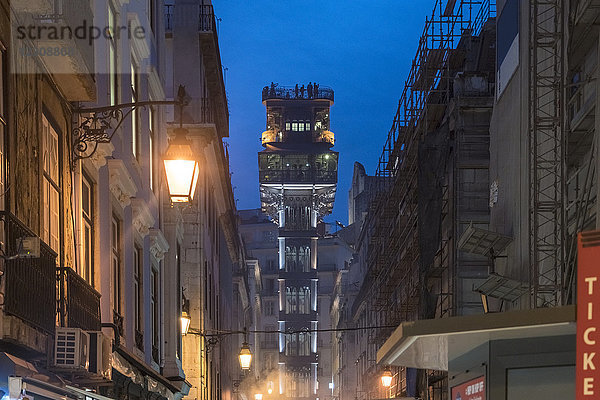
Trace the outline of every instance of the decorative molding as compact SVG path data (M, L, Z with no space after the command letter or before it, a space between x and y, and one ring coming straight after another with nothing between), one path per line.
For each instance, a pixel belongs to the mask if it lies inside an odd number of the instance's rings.
M133 214L133 225L139 234L143 237L149 234L150 229L155 225L155 219L152 215L145 201L138 198L133 198L131 202Z
M142 64L143 60L149 57L150 53L150 49L149 45L147 41L149 40L147 35L143 35L143 38L138 38L134 33L130 40L132 47L137 57L138 64ZM145 33L150 31L149 27L143 26L140 21L138 14L133 12L128 12L128 18L129 28L132 32L136 32L140 27Z
M149 234L151 239L150 252L155 259L159 261L164 259L164 255L169 249L169 245L162 231L158 229L150 229Z
M111 159L107 162L109 170L109 186L111 191L123 208L127 206L131 203L131 198L134 197L137 192L137 188L123 161L119 159Z
M109 142L107 143L99 143L96 152L91 155L90 160L94 166L97 170L104 166L107 162L107 158L112 156L114 149L114 145Z

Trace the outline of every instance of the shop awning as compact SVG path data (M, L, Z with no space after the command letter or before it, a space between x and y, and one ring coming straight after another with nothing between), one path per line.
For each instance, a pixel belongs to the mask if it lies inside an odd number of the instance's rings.
M438 370L448 370L448 362L489 341L494 340L526 338L575 334L576 308L573 306L493 313L406 322L402 323L392 334L379 350L377 354L377 363L391 365Z

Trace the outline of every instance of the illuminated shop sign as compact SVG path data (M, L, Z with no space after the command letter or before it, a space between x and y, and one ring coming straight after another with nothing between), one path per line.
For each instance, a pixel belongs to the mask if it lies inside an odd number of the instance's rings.
M471 380L456 386L452 387L451 392L451 400L486 400L485 389L485 379L484 375L479 377Z

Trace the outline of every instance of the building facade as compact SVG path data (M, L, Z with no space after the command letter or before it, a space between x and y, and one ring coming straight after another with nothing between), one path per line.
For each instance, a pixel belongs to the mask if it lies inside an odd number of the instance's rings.
M158 1L66 1L39 2L3 1L0 5L0 87L1 181L2 291L4 299L0 320L3 372L0 378L0 389L12 398L132 398L178 399L189 395L205 399L233 398L233 383L239 376L236 357L223 350L235 337L223 338L217 350L207 345L206 330L242 328L229 315L244 314L244 278L233 284L234 278L245 275L244 251L239 235L228 170L228 158L222 142L228 131L226 105L213 8L206 2L179 2L183 12L186 5L192 8L196 38L203 53L191 55L184 62L170 51L179 36L172 26L173 5ZM198 152L204 155L202 174L192 203L187 207L171 206L161 160L174 122L183 122ZM14 35L23 25L38 24L48 32L53 27L76 29L83 22L88 27L97 27L107 34L85 40L65 36L60 39ZM183 119L163 102L174 102L179 84L187 86L190 97ZM203 83L179 80L184 74L176 69L182 64L201 70ZM181 312L190 314L194 335L182 338ZM60 57L48 57L39 50L51 46L66 50ZM39 256L35 245L39 239Z

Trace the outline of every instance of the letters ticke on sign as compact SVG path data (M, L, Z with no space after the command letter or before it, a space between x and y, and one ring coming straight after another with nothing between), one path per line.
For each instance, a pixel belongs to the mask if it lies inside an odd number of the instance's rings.
M482 376L453 387L452 386L451 395L451 400L486 400L485 391L485 378L486 377Z
M577 333L576 356L576 400L600 398L600 359L596 351L600 345L600 338L598 330L600 323L600 230L590 232L583 232L578 234L578 267L577 290Z

